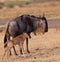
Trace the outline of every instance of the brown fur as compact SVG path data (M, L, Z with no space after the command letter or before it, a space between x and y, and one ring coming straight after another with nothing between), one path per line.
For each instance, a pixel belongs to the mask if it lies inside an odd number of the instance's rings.
M9 40L4 44L7 44L6 48L8 48L4 51L10 50L14 45L19 45L19 48L24 51L23 44L24 44L24 40L28 37L28 34L24 33L16 37L11 40Z

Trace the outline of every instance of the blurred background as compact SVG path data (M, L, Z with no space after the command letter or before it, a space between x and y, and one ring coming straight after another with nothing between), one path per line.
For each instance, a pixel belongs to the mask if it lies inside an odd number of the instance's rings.
M48 22L49 28L59 28L60 26L60 0L0 0L0 25L4 25L11 19L13 19L23 14L28 14L38 16L42 16L43 14L44 13L46 17ZM2 27L0 30L1 32ZM3 27L3 29L4 29L4 28Z
M60 0L0 0L0 19L5 19L3 20L7 19L11 19L14 18L23 14L32 14L38 16L42 15L44 12L46 16L48 19L54 18L54 19L58 18L56 19L60 18Z

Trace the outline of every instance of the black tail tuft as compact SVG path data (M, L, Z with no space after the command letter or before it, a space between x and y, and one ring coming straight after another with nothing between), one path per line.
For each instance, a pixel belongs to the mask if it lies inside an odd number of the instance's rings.
M7 44L5 44L4 47L5 49L7 46Z
M8 23L6 31L4 38L4 48L7 47L7 42L6 44L7 40L7 37L9 25L9 23Z
M7 38L5 33L4 42L4 48L8 47L7 46L6 41L7 43Z
M6 35L5 34L4 41L5 44L7 40Z

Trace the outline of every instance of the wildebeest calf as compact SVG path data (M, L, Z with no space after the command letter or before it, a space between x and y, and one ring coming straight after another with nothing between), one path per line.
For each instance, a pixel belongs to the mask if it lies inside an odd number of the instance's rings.
M5 52L6 55L6 52L11 50L12 47L14 47L14 45L19 45L20 53L20 54L24 54L20 52L23 50L24 52L23 43L24 45L24 41L27 37L28 39L28 34L24 33L20 35L19 35L11 40L9 40L4 44Z

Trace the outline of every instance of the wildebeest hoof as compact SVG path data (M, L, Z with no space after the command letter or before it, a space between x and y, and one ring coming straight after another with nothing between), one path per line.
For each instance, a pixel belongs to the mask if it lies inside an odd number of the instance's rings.
M29 53L30 53L30 51L26 51Z
M13 54L10 53L9 55L11 56Z
M24 53L20 52L21 55L24 55L22 54Z
M17 55L19 54L14 54Z

